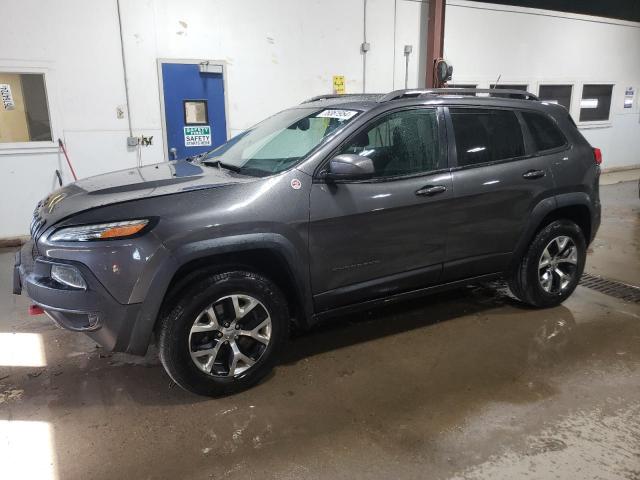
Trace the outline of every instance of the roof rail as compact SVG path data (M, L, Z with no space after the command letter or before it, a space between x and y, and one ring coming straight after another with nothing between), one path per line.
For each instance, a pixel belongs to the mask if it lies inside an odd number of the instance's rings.
M316 101L330 99L348 97L356 97L369 96L373 94L361 93L354 93L352 94L328 94L315 96L300 103L303 104L310 103Z
M521 90L496 88L490 89L462 88L436 88L432 89L397 90L389 93L380 98L378 101L383 102L405 98L420 98L432 95L436 96L449 95L454 95L485 94L490 97L503 97L537 101L540 99L537 96L526 91Z

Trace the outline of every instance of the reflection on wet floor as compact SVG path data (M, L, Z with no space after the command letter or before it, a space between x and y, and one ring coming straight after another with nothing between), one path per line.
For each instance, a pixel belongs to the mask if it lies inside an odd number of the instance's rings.
M84 336L58 330L43 317L26 317L27 299L9 295L9 275L0 275L0 351L12 347L14 355L0 354L0 447L4 472L16 472L12 478L24 477L25 468L39 473L37 478L341 478L638 478L640 474L640 389L637 378L640 365L640 307L582 287L562 306L544 311L525 308L506 296L498 284L462 289L421 300L344 318L293 339L280 366L260 386L236 396L215 400L194 396L174 386L162 370L153 349L143 358L105 352ZM0 270L8 273L13 256L8 251L0 254Z

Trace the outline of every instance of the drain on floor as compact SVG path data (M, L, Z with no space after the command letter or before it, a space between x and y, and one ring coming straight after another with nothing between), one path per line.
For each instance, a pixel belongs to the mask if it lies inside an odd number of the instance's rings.
M580 281L580 285L623 300L638 303L640 303L640 287L635 286L623 283L592 275L584 272Z

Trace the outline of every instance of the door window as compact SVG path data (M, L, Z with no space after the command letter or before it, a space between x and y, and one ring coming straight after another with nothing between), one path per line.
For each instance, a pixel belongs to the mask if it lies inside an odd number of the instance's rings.
M543 151L561 147L566 144L566 140L563 134L550 118L542 114L531 112L521 112L529 130L537 151Z
M524 144L520 124L514 112L509 110L474 109L468 108L451 108L450 113L454 129L457 154L457 160L458 166L466 166L513 158L524 155Z
M425 108L400 111L387 115L371 124L368 128L360 132L346 144L341 153L355 154L369 158L373 161L375 169L374 177L392 177L432 171L439 168L439 142L436 109Z
M184 108L184 113L185 125L205 125L209 123L208 120L207 100L183 100Z

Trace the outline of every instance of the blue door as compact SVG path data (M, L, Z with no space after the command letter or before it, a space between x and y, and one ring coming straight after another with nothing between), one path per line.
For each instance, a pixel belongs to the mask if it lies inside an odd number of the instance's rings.
M207 151L227 141L227 130L225 114L224 83L222 73L212 73L210 68L202 69L207 71L202 72L199 63L161 63L168 155L169 160L183 158Z

